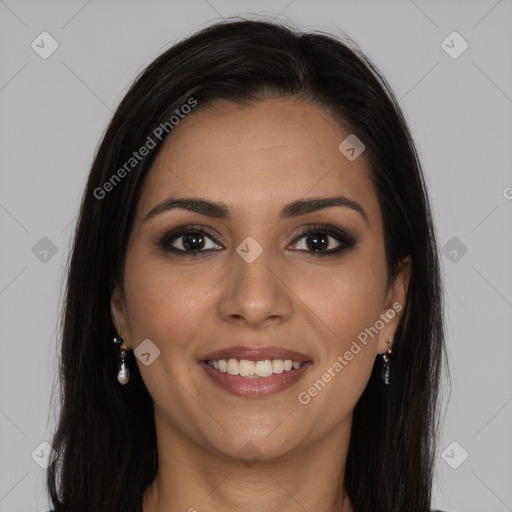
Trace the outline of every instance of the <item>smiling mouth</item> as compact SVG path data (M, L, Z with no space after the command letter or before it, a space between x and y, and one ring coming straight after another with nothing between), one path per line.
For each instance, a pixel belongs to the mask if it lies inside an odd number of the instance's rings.
M269 377L274 374L280 374L284 372L293 372L309 361L301 362L288 359L265 359L256 361L245 359L239 359L229 358L231 359L208 360L204 361L209 367L221 373L226 373L234 376L238 376L255 379Z
M313 364L310 360L300 362L289 359L263 359L255 361L244 359L231 359L207 360L200 360L199 365L211 380L215 384L234 395L246 398L257 398L270 396L283 391L295 384L309 371Z
M265 397L279 393L294 385L310 371L313 365L312 356L283 347L264 345L239 345L221 349L216 351L201 355L198 362L200 367L213 383L234 395L241 397Z

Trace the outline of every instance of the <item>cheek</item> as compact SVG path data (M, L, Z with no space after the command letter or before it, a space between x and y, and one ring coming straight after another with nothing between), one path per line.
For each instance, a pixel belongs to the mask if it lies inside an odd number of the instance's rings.
M152 363L147 365L137 358L136 362L144 382L155 403L168 413L171 421L177 424L188 419L186 414L182 418L174 417L172 411L192 410L198 406L191 397L196 396L197 392L187 393L182 390L191 388L198 369L193 353L195 347L193 342L197 335L204 331L204 305L202 301L213 284L212 279L199 275L197 270L170 269L168 262L156 262L146 255L139 257L136 253L127 258L125 281L127 301L127 313L129 320L132 343L135 349L143 340L148 339L158 347L159 353Z
M353 408L361 395L369 379L376 357L378 334L374 327L381 315L386 282L386 268L377 261L365 262L362 258L355 262L332 270L329 274L307 282L307 287L303 285L303 298L317 319L315 323L321 349L321 359L315 372L308 381L303 389L302 402L315 402L314 407L319 407L332 421ZM329 403L337 403L339 407L329 409Z
M164 403L169 400L184 407L190 395L182 392L184 385L186 389L193 389L200 369L197 364L198 342L212 334L208 329L215 321L214 314L215 308L211 298L220 279L218 274L207 270L207 265L172 265L161 256L157 258L142 249L129 253L126 264L125 283L127 302L127 311L130 327L131 341L135 349L143 340L148 339L154 343L160 352L154 362L147 366L138 358L136 362L146 386L156 402Z
M161 345L173 339L172 345L177 348L180 338L175 333L182 325L186 323L188 318L194 316L202 298L211 286L201 273L196 266L187 269L178 267L172 268L165 260L153 258L142 251L134 251L127 259L125 278L126 297L128 297L127 310L130 325L130 329L135 345L146 338L153 339Z
M335 345L338 339L341 349L347 341L355 338L367 328L375 324L381 312L386 291L386 269L376 260L365 262L358 256L354 256L353 261L339 267L333 267L321 275L317 273L314 279L306 279L301 287L304 300L317 317L322 320L321 326L326 332Z

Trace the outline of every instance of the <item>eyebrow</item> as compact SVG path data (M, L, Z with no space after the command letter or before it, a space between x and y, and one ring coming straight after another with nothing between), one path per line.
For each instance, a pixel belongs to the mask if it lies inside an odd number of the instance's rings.
M226 220L232 220L232 213L229 207L223 202L214 202L206 199L185 197L183 198L170 197L158 204L148 212L143 221L145 222L159 214L174 209L184 209L198 213L209 217ZM279 215L280 219L285 219L292 218L325 209L331 207L347 207L359 213L363 218L365 222L369 225L369 221L365 211L359 203L343 196L337 196L333 197L327 197L315 198L304 200L297 200L290 203L281 210Z

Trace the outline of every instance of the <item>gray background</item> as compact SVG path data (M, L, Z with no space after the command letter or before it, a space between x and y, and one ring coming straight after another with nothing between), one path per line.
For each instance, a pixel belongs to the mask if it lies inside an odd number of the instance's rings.
M447 338L453 387L444 386L445 423L437 463L435 505L448 511L512 511L512 375L510 368L512 357L512 164L512 0L446 1L407 0L380 2L280 0L276 1L192 0L186 2L68 1L64 2L0 0L1 63L0 68L0 147L1 177L0 198L1 248L0 259L1 364L0 379L0 512L45 511L48 504L43 483L45 471L35 461L48 449L39 445L50 438L55 419L54 405L49 399L56 382L56 337L64 271L79 201L96 145L118 102L137 73L172 43L216 19L237 14L258 13L286 18L301 26L351 36L384 73L396 93L418 146L431 194L440 241L447 300ZM49 58L43 59L30 46L43 30L49 32L60 46ZM455 30L470 44L458 58L449 57L441 43ZM461 40L446 40L454 52L461 48ZM470 455L462 464L464 449Z

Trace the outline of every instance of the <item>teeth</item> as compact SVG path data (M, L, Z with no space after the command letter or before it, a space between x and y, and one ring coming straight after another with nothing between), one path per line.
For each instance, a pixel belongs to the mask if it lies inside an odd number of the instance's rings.
M253 361L247 360L242 360L238 363L239 371L240 375L245 377L254 375L255 373L255 364Z
M284 370L284 361L280 359L275 359L277 360L273 360L272 365L272 369L273 373L282 373Z
M239 369L238 361L234 359L229 359L227 365L227 373L231 374L232 375L239 375L240 372Z
M231 358L227 360L223 359L216 361L205 361L210 367L221 372L250 378L257 377L267 377L275 373L279 374L285 371L290 371L293 369L297 369L303 364L300 362L295 362L288 359L284 360L282 359L253 361L244 359L240 360Z
M270 360L263 360L261 361L257 361L255 365L255 372L254 370L255 375L259 376L260 377L267 377L273 374L272 365L272 361Z

